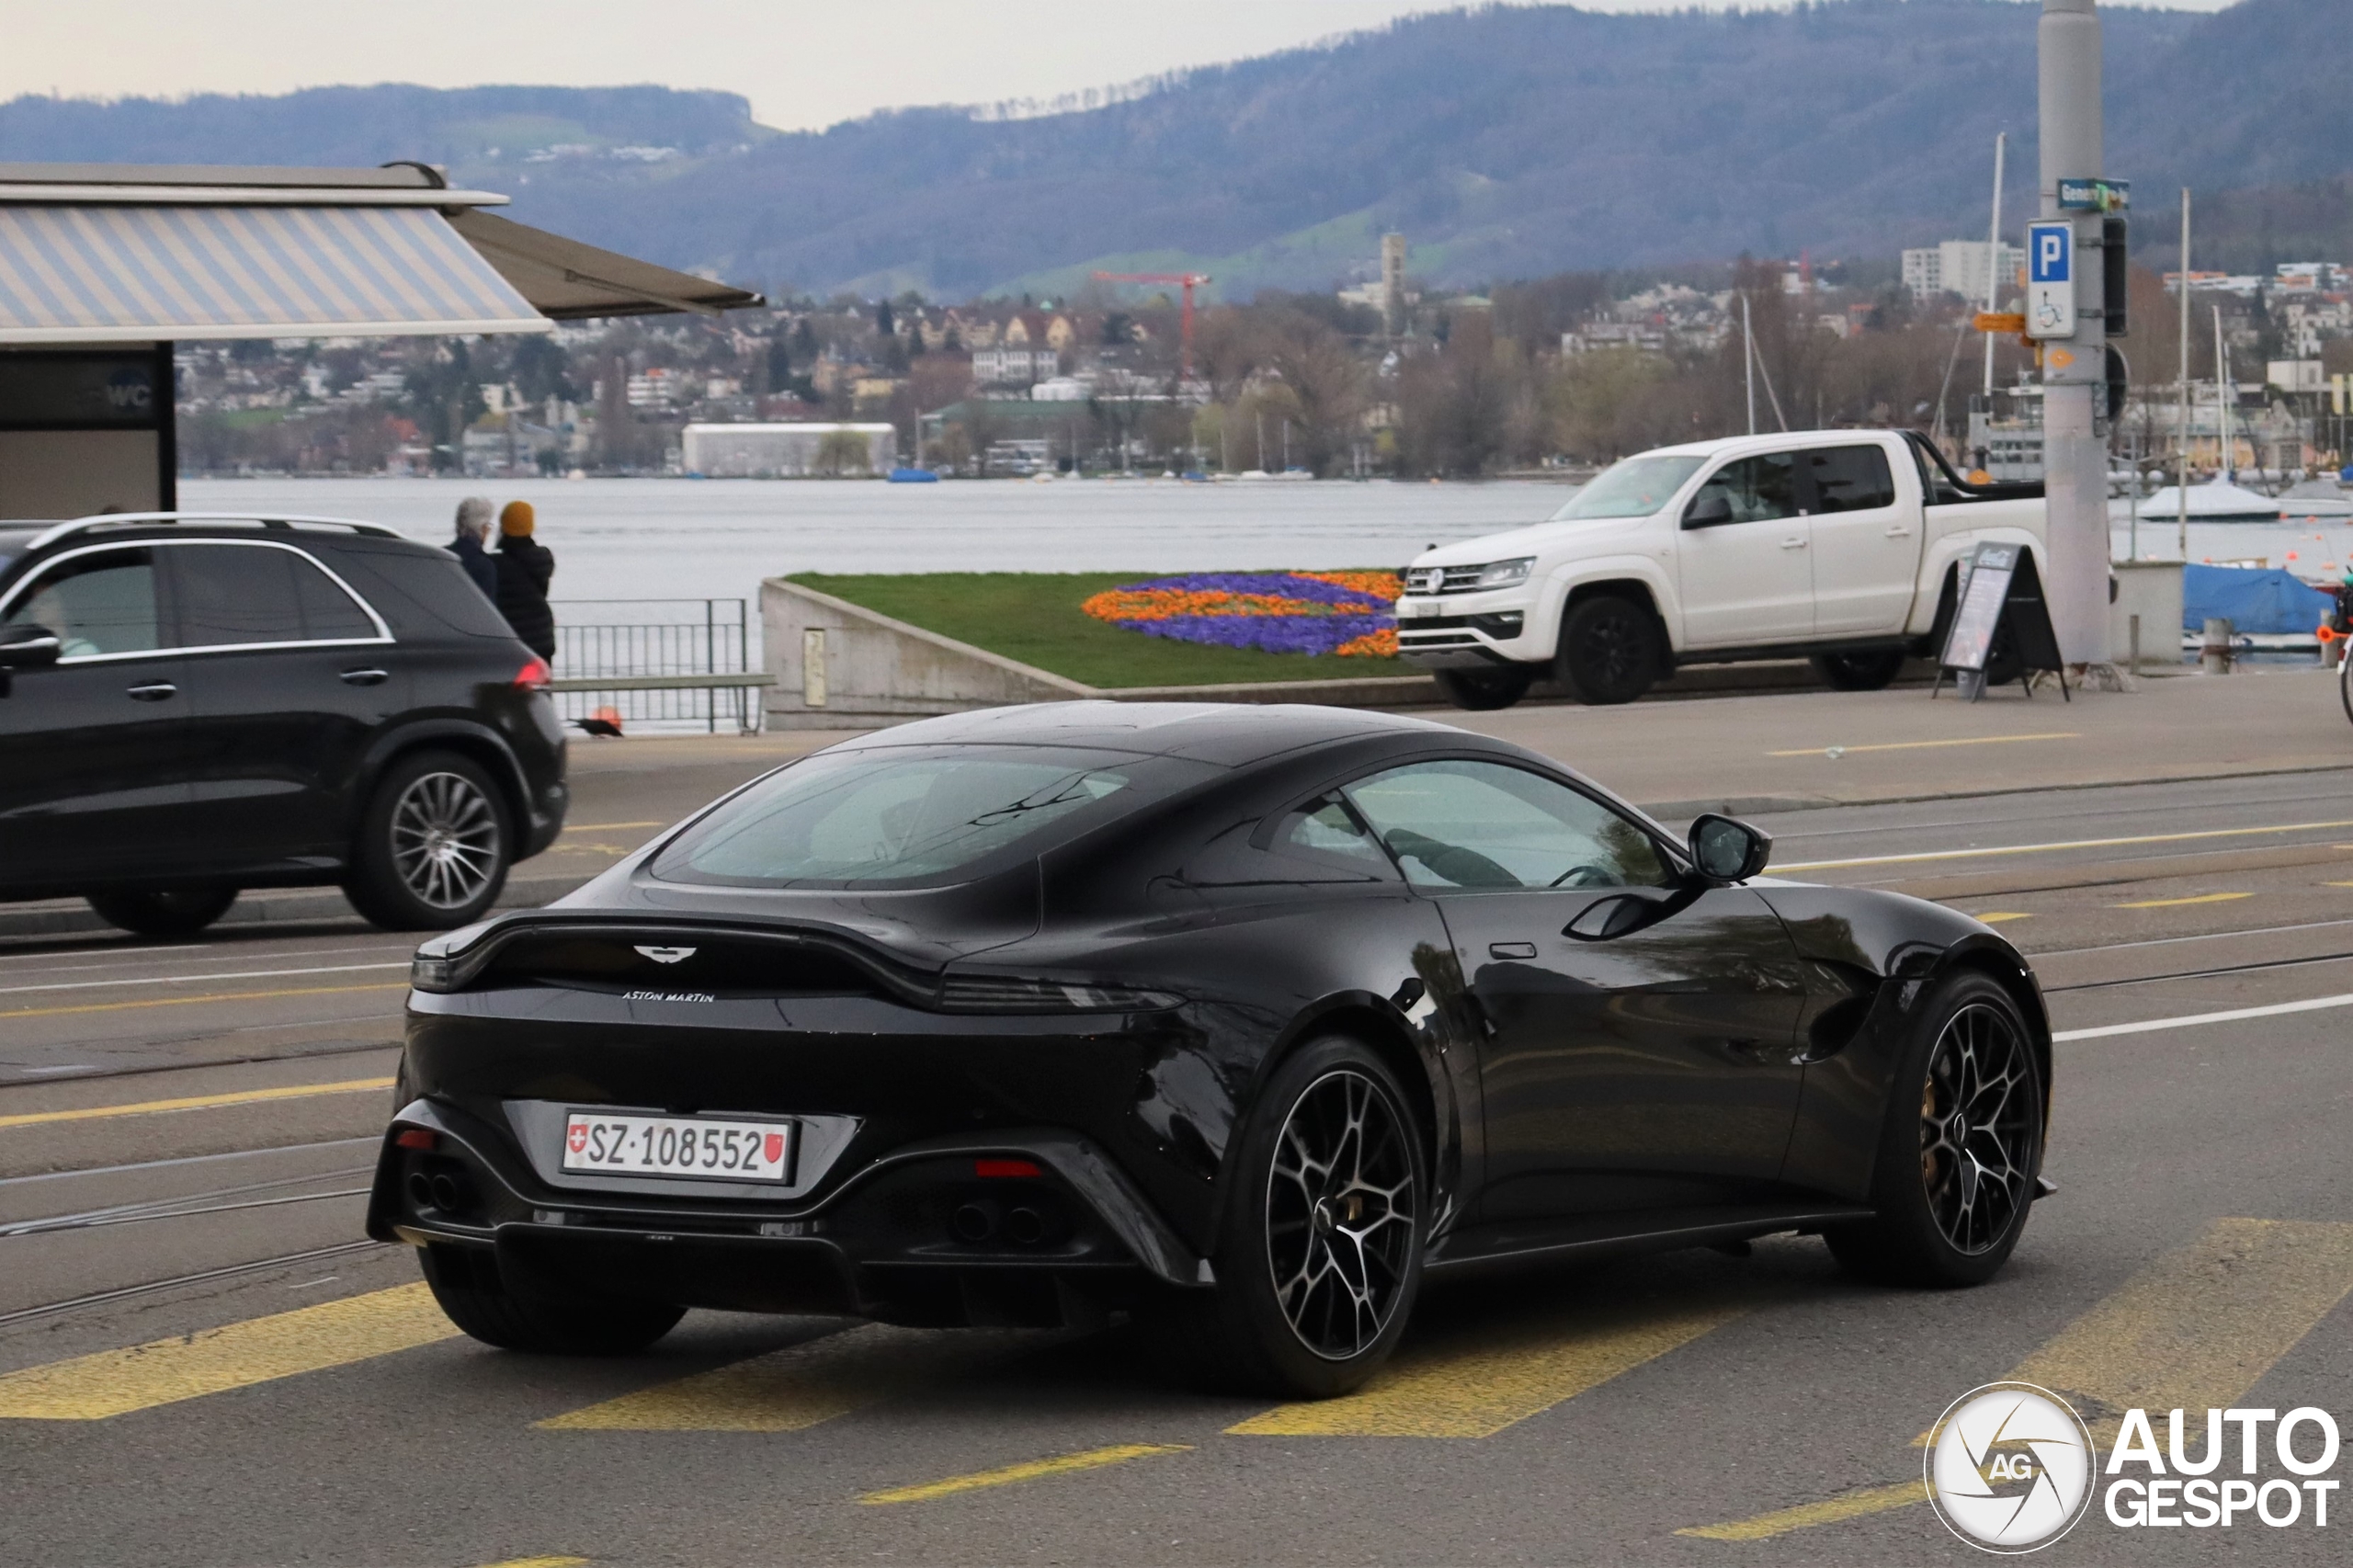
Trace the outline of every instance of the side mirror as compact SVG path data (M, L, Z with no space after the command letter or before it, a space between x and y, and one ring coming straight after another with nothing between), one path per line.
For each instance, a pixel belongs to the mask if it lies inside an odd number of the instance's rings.
M1702 494L1687 507L1682 525L1687 529L1726 524L1733 520L1733 513L1729 498L1721 493Z
M1743 881L1762 873L1769 858L1773 840L1768 835L1747 824L1720 814L1706 813L1694 820L1689 835L1689 849L1694 864L1709 881L1723 884Z
M62 654L62 642L58 635L47 628L37 624L18 624L0 629L0 669L31 669L54 665Z

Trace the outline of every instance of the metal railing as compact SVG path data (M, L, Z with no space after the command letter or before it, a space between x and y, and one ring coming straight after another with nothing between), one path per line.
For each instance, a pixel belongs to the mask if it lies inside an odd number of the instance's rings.
M761 727L763 704L756 686L727 684L726 676L757 676L747 599L576 600L551 601L557 621L557 654L552 664L559 713L569 722L609 706L625 722L655 723L666 728L695 723L714 733L722 716L745 734Z

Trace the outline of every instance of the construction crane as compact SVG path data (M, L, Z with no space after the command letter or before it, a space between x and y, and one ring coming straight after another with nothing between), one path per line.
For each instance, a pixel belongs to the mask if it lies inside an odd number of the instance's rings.
M1191 380L1191 358L1194 331L1194 287L1214 281L1210 275L1184 273L1127 274L1096 270L1091 277L1098 281L1170 285L1180 285L1182 290L1180 325L1180 381Z

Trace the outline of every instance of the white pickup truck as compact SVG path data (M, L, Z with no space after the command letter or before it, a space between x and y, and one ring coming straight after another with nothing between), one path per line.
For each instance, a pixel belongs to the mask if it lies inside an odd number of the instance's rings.
M1681 665L1807 656L1832 687L1872 690L1892 681L1908 653L1934 654L1952 609L1958 565L1982 541L2025 544L2044 571L2045 509L2040 484L1968 484L1925 438L1910 432L1841 430L1747 437L1660 449L1619 461L1580 490L1546 523L1428 550L1408 566L1397 610L1400 655L1434 674L1449 702L1474 710L1508 707L1547 673L1583 703L1631 701ZM2005 650L1998 640L1988 676L2002 680Z

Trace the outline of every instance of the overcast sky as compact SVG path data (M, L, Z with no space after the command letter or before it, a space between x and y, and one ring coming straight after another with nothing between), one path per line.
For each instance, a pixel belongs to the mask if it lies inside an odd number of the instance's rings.
M278 93L304 86L393 81L450 86L508 82L582 85L644 83L730 90L748 97L760 122L782 129L820 127L885 107L1039 98L1133 80L1173 68L1247 57L1449 6L1386 0L404 0L393 5L336 0L11 0L0 55L0 97L52 91L70 97L177 96L203 92ZM1586 9L1663 9L1656 0L1585 0ZM2228 0L2168 0L2182 8L2220 9Z

